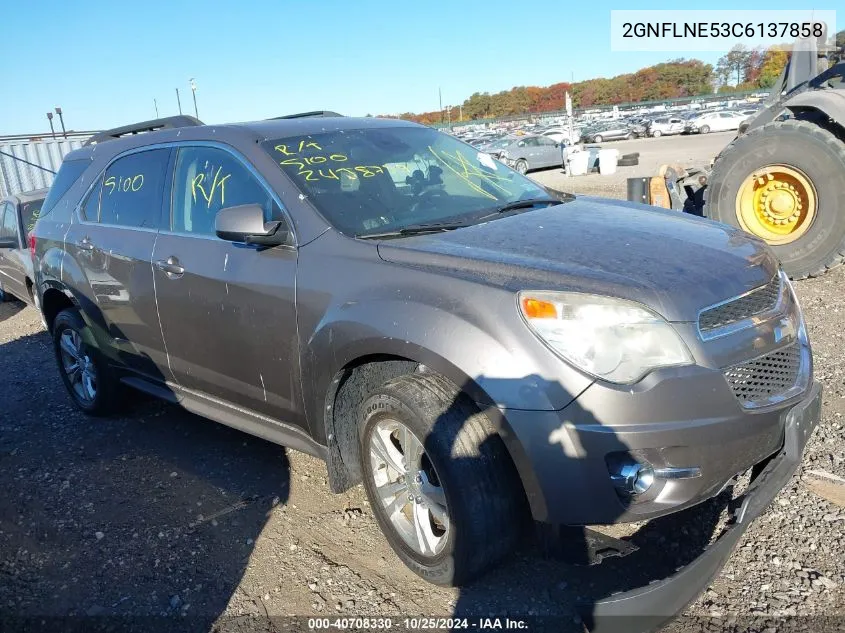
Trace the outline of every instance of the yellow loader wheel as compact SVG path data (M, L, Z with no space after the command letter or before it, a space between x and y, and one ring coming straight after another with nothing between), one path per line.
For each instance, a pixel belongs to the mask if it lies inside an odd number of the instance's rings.
M845 261L845 207L840 203L845 191L845 144L830 131L810 121L788 120L769 123L738 137L723 151L714 164L705 195L705 217L735 226L764 240L772 247L790 277L797 279L820 275Z

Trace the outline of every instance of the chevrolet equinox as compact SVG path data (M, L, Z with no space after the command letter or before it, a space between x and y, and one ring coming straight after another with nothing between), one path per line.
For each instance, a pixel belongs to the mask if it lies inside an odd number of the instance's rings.
M820 414L820 386L813 381L811 348L794 290L765 243L725 225L647 206L552 192L448 134L404 121L311 113L252 123L210 126L189 117L174 117L102 132L66 157L41 211L32 242L37 291L63 382L77 407L94 416L121 407L124 388L139 389L218 422L324 459L334 493L363 482L376 519L398 557L425 580L444 585L463 584L508 555L519 539L522 514L550 526L640 522L683 510L718 495L740 472L754 475L729 528L694 561L664 580L596 603L594 614L677 613L716 575L748 524L765 509L793 473Z

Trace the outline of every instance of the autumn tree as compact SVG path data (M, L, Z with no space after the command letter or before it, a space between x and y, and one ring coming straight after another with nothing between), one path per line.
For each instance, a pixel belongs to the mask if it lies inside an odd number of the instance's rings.
M718 60L716 67L716 73L721 83L735 85L742 83L745 71L747 70L752 54L743 44L737 44L725 55Z

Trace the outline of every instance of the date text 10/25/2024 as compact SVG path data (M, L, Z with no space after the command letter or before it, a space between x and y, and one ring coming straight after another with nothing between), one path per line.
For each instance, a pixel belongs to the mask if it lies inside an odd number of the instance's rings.
M340 617L336 618L308 618L308 630L389 630L393 629L399 631L433 630L528 630L529 626L527 621L523 619L502 617L460 618L432 617L418 617L395 619L387 617Z

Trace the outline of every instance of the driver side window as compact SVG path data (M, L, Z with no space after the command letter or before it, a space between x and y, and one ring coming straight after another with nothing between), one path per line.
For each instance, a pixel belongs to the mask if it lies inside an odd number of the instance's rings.
M281 212L269 193L245 165L227 151L211 147L181 147L178 151L173 187L171 222L171 230L175 232L215 236L215 217L222 208L248 204L260 204L264 210L265 221L282 218Z

